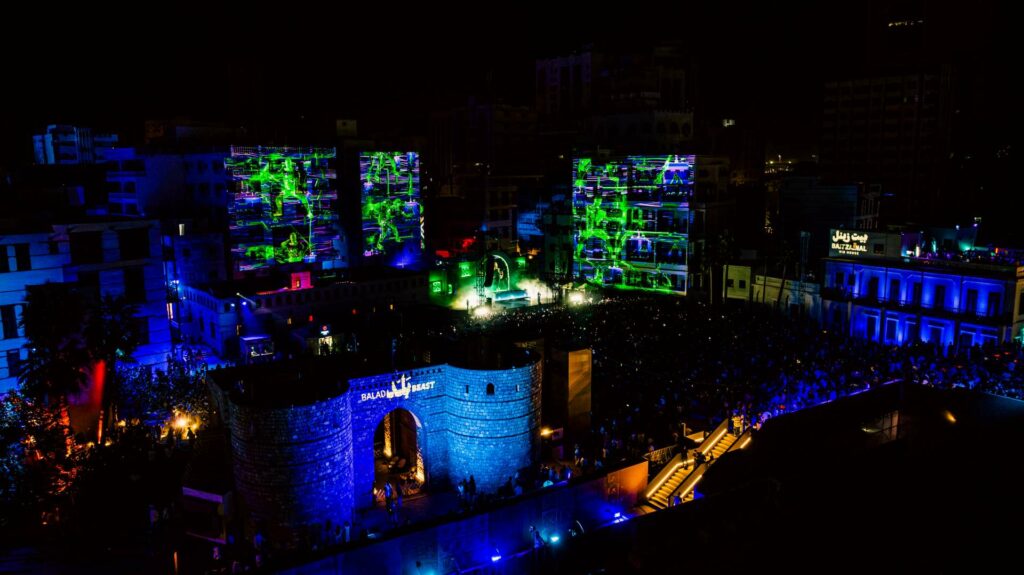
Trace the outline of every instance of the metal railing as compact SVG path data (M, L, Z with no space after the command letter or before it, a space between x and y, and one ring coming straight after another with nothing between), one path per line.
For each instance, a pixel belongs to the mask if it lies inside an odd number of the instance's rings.
M677 448L676 444L670 446L654 450L643 454L643 458L648 460L651 465L663 465L670 460L675 453Z

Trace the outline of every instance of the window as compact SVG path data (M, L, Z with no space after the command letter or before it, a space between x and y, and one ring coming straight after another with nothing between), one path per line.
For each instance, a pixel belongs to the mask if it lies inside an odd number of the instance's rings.
M124 279L124 293L126 300L130 303L144 303L146 299L144 268L140 267L132 267L123 269Z
M730 289L734 287L734 280L733 278L729 278L728 280L727 278L727 288L731 288Z
M0 306L0 320L2 320L2 339L10 339L18 337L18 325L16 309L16 305L8 305Z
M20 349L15 349L6 351L7 366L8 368L8 377L18 377L21 373L21 364Z
M139 345L146 345L150 343L150 333L148 319L149 318L143 317L134 318L135 334Z
M841 271L837 271L835 274L835 282L834 282L836 287L841 288L844 284L844 273Z
M120 256L122 260L143 259L149 257L150 248L149 241L149 229L144 227L121 230L117 232L120 251Z
M898 320L894 318L889 318L886 320L885 333L884 337L886 343L893 343L896 339L896 334L898 326Z
M746 286L746 281L742 279L740 279L739 282L739 287L740 289L744 289L748 286Z
M943 309L945 305L946 295L947 290L945 285L939 285L935 287L934 302L934 309Z
M49 255L58 255L60 252L60 247L59 242L55 241L49 241L48 244Z
M877 243L873 244L873 254L878 255L884 255L885 251L885 247L883 243Z
M71 261L75 264L101 263L103 261L102 232L80 232L72 234L70 238L71 250Z
M902 302L902 298L900 296L900 279L891 279L889 288L888 301L893 302Z
M493 396L495 393L495 387L493 383L488 383L487 386L486 390L486 394L489 396Z
M465 394L468 395L469 395L469 385L465 385Z
M29 244L15 244L14 248L16 260L16 266L18 271L31 270L31 261L29 249Z
M8 253L8 246L4 245L0 245L0 273L8 272L11 271Z
M981 311L978 308L978 289L968 288L966 295L966 301L964 306L962 306L962 310L966 313L977 313Z

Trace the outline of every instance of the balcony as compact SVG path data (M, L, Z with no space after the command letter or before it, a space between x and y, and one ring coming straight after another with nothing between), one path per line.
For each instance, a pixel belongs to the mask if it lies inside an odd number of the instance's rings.
M976 309L964 310L950 306L937 306L933 304L927 304L911 300L892 301L874 296L854 295L852 291L834 288L822 288L822 299L836 301L851 301L859 305L883 308L888 310L953 319L987 325L1000 325L1012 323L1012 314L1008 311L997 313L979 313Z

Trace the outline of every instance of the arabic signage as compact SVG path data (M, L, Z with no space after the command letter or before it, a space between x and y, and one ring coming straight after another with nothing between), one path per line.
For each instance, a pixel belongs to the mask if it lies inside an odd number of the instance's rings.
M830 249L829 254L831 257L842 256L862 256L870 254L870 234L866 232L860 232L847 230L833 229L830 236Z
M370 392L365 392L360 395L360 403L373 400L382 399L408 399L411 394L423 391L432 390L437 382L431 381L420 383L412 383L410 379L404 374L396 381L392 381L390 385L390 389L382 389Z

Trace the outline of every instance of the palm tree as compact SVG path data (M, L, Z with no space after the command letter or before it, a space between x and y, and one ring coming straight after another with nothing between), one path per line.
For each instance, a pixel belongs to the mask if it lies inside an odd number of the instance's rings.
M25 346L29 352L25 368L19 378L26 398L65 410L68 395L78 392L86 383L85 369L88 364L89 354L85 347L82 332L85 309L80 295L70 284L49 283L29 287L21 322L27 342Z
M86 344L91 360L99 363L104 372L104 384L101 417L105 418L108 429L114 425L114 408L120 400L121 392L116 366L118 361L131 361L131 357L139 345L138 331L136 322L137 306L128 302L123 296L107 296L102 297L89 313L84 330Z

